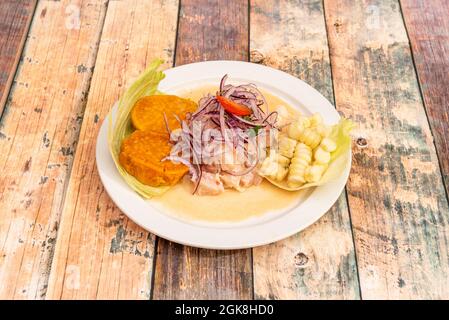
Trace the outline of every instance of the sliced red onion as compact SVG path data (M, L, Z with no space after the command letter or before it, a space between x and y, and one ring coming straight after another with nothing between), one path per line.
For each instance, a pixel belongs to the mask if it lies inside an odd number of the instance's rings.
M182 126L182 122L178 115L176 114L174 114L175 119L177 120L180 125L181 126Z
M224 93L223 96L224 97L228 99L229 99L229 98L235 90L235 87L232 87Z
M195 183L194 189L192 193L193 194L195 194L197 192L199 185L201 181L202 175L202 171L200 167L199 174L197 181Z
M196 117L208 108L211 104L211 103L215 101L215 99L213 96L209 96L204 102L203 100L204 98L201 99L199 103L199 107L197 111L192 114L192 118L194 118Z
M257 99L256 95L253 93L249 91L238 89L238 86L232 95L233 97L243 99L241 98L248 99Z
M222 108L220 108L220 118L219 120L220 124L220 128L222 135L224 139L227 139L226 130L226 126L224 116L224 109Z
M220 87L219 85L220 92L222 92L224 88L225 81L227 80L228 76L226 73L222 78L220 82Z
M234 115L233 116L233 117L244 123L249 125L253 127L258 126L264 126L267 124L261 123L259 123L246 120L238 116Z
M171 135L171 132L168 122L165 112L163 114L165 126L166 126L166 129L170 138Z
M269 113L265 118L263 121L263 123L267 123L271 125L274 125L276 123L278 116L278 112L276 111L272 111L274 112ZM276 117L273 123L269 123L268 120L272 115L276 115Z

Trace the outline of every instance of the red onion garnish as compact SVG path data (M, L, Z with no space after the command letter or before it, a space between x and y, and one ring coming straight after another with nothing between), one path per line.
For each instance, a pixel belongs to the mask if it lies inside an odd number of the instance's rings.
M239 172L229 171L222 171L233 175L242 176L251 172L255 169L259 162L258 151L254 160L252 153L248 152L250 143L256 143L246 138L241 139L241 133L258 127L267 129L275 127L277 116L277 112L268 112L268 107L266 99L254 84L246 84L235 86L230 84L226 84L227 74L220 81L219 90L217 94L246 107L253 111L249 116L241 117L228 112L222 106L213 95L208 95L200 99L198 103L198 109L194 113L187 115L185 120L181 121L176 115L176 119L181 122L182 137L181 141L184 145L177 150L189 150L189 158L186 159L175 155L164 158L164 160L174 160L182 163L189 167L189 171L193 182L195 183L193 193L197 192L202 176L203 170L208 172L210 166L206 165L203 166L203 160L211 157L206 153L210 151L210 148L205 147L211 143L232 144L232 150L237 147L241 147L245 150L242 161L249 166ZM218 135L212 136L203 133L208 129L212 129L216 130ZM171 132L168 126L168 121L164 113L164 119L166 123L167 131ZM198 120L201 124L199 127L193 123ZM217 163L219 170L223 164ZM265 103L265 112L261 107ZM254 130L255 134L259 134L259 130ZM203 141L204 136L209 137L207 138ZM192 141L197 138L200 141Z

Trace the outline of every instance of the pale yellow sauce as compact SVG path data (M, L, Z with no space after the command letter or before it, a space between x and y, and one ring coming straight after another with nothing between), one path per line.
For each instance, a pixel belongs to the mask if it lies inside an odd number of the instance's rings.
M293 207L305 197L307 192L300 191L292 192L283 190L271 184L265 180L258 186L253 186L242 192L234 190L225 190L225 192L217 196L204 196L192 195L193 184L186 179L182 182L175 186L161 196L160 196L151 201L155 206L163 211L187 220L199 220L213 222L230 222L241 221L249 218L263 215L269 212L278 212L286 210ZM179 96L197 101L202 97L208 93L214 94L218 87L210 85L201 87L193 90L177 93ZM284 105L292 116L298 113L281 99L264 91L262 91L271 109L276 109L277 106Z

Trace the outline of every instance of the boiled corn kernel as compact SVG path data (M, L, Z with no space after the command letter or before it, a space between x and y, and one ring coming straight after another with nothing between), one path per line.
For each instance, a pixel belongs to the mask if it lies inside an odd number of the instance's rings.
M326 168L326 166L320 165L313 165L309 167L308 167L305 172L304 177L307 182L316 182L320 180Z
M275 180L280 182L280 181L284 180L284 179L287 175L289 171L288 167L284 167L278 164L277 172L276 173L274 177L273 177Z
M331 127L330 127L326 125L322 124L315 127L316 132L323 138L328 136L329 135L331 131Z
M305 183L306 182L305 178L305 174L307 167L294 165L290 165L289 171L287 179L287 185L290 187L298 187Z
M271 158L272 157L267 157L262 163L258 171L260 175L265 176L275 176L278 169L278 163Z
M288 158L292 158L293 156L297 141L288 137L284 135L283 135L279 137L279 154L280 154Z
M311 128L306 128L303 132L299 138L299 141L307 145L313 149L320 144L321 140L321 136L315 129Z
M314 157L315 163L320 164L326 164L330 162L330 157L331 159L330 153L326 151L321 147L321 146L317 148L314 153Z
M335 142L329 138L325 138L321 141L320 146L323 150L324 150L328 152L332 152L336 150L337 146Z
M318 113L314 113L309 119L310 119L310 125L311 127L315 127L320 125L323 124L323 120L322 116Z
M282 105L279 105L276 109L277 115L277 119L276 124L279 126L283 126L287 124L288 123L289 115L288 111L286 107Z
M309 118L308 118L301 116L297 120L289 125L287 129L288 136L293 139L298 140L304 131L304 130L310 126L310 122Z

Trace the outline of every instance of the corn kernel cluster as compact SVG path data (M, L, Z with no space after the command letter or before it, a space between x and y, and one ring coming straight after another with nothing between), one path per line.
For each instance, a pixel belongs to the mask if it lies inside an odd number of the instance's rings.
M327 168L331 158L331 153L336 150L337 146L335 142L328 137L331 128L324 124L322 117L317 113L309 117L300 116L295 122L289 124L285 134L280 134L278 139L279 147L278 151L271 149L269 156L263 161L259 170L260 174L280 182L286 178L288 186L294 188L309 182L315 182L319 181Z

